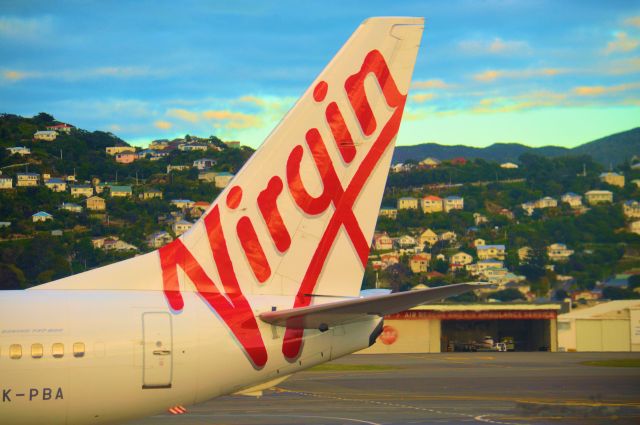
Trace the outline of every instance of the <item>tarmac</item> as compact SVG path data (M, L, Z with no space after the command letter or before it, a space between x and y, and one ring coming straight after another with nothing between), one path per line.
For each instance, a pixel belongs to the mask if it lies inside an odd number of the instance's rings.
M639 358L640 353L461 353L370 355L351 355L333 362L323 369L300 372L258 398L242 396L226 396L188 408L185 415L161 415L131 422L126 425L197 425L336 424L487 424L510 425L543 424L640 424L640 367L598 367L583 365L582 361Z

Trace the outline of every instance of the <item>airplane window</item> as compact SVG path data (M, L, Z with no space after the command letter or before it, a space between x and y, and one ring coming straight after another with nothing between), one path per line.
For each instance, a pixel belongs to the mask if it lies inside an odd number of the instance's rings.
M52 354L54 358L62 358L64 355L64 345L61 343L54 343L52 346Z
M9 350L11 359L20 359L22 356L22 346L18 344L11 344Z
M42 358L43 356L43 345L41 344L32 344L31 348L31 352L32 358Z
M84 356L85 352L85 344L81 342L77 342L73 344L73 355L78 358Z

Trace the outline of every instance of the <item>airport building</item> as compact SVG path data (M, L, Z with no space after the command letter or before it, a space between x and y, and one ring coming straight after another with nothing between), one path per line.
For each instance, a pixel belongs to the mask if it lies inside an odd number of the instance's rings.
M640 300L622 300L602 303L592 307L575 310L569 313L558 316L558 345L560 351L597 352L640 352Z
M362 354L398 353L434 353L450 351L467 351L487 348L480 345L487 336L496 342L511 341L510 349L517 351L558 351L557 332L557 320L561 305L553 303L541 304L507 303L489 303L487 304L431 304L416 307L406 311L385 317L383 332L373 346L360 352Z

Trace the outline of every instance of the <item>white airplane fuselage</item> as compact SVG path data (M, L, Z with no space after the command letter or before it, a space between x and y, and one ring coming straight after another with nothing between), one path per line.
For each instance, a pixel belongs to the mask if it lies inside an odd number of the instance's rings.
M0 309L3 319L0 330L0 422L10 424L64 424L115 423L138 417L165 412L175 405L190 405L280 379L292 373L370 346L370 338L382 319L374 317L369 321L348 324L322 332L315 330L305 330L302 354L292 363L282 355L282 340L285 329L257 321L270 359L262 369L254 368L225 325L196 293L184 293L185 307L180 313L171 312L161 291L58 291L5 291L0 298ZM248 296L255 314L286 306L289 297L267 296ZM17 346L22 354L17 358Z

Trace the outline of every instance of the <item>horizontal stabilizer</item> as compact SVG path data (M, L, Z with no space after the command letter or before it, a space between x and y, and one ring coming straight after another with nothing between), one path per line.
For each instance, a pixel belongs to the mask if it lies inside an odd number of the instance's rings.
M482 282L469 282L419 290L351 299L335 302L299 308L261 313L259 317L262 321L278 326L284 326L297 329L321 329L359 320L371 315L383 316L403 311L415 306L457 295L476 289L487 284Z

